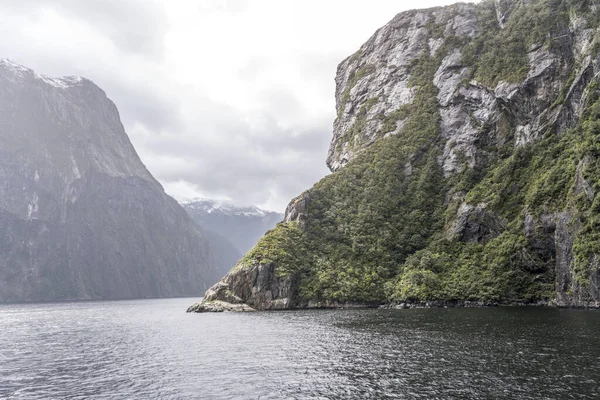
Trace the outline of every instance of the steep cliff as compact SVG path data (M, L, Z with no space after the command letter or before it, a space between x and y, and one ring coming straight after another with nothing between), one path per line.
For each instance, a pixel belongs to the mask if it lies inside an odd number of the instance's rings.
M337 115L327 161L333 173L290 203L284 222L266 235L215 288L208 291L204 303L189 310L223 309L223 303L244 304L254 309L266 309L394 302L483 302L488 304L549 302L561 306L600 307L600 199L597 194L600 187L600 4L593 0L485 0L477 4L464 4L401 13L379 30L356 52L339 65L336 78Z
M218 279L213 252L183 209L167 195L143 165L125 133L115 106L98 87L89 80L75 77L53 78L42 76L9 60L0 60L0 227L0 302L14 301L82 299L106 299L198 295Z

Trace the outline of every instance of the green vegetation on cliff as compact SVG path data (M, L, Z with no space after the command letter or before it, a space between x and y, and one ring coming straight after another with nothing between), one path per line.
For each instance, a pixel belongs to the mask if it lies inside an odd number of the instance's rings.
M448 21L435 22L433 18L426 25L433 38L444 37L444 41L435 52L425 51L410 65L408 86L413 90L412 102L381 116L375 142L361 149L344 167L324 178L311 189L305 220L283 224L267 234L237 267L275 261L279 277L295 276L298 283L294 304L301 305L313 302L354 302L377 303L389 301L478 300L502 302L551 300L559 292L566 296L577 296L578 301L597 301L589 287L600 263L600 175L600 91L595 78L584 74L572 58L573 38L568 29L575 15L587 15L587 27L598 28L597 8L586 1L537 0L524 3L509 1L499 2L515 6L501 28L493 1L483 1L477 8L478 35L457 37L443 33ZM477 155L473 166L467 164L467 156L457 151L457 160L466 167L445 175L442 160L447 142L442 133L438 90L433 79L444 58L459 49L462 66L467 71L461 85L466 88L472 78L492 92L499 82L522 84L530 71L531 53L541 48L561 59L546 80L553 79L538 98L532 98L530 85L519 89L523 102L513 106L504 99L491 123L481 125L472 149ZM358 106L355 123L337 142L359 144L355 137L364 134L366 113L384 96L380 91ZM540 107L539 129L534 138L517 143L519 121L530 121L533 108ZM351 76L342 97L340 114L358 80L376 73L376 66L365 64ZM569 101L575 83L579 84L581 114L577 118ZM397 134L389 135L401 120L403 126ZM360 54L349 61L358 63Z

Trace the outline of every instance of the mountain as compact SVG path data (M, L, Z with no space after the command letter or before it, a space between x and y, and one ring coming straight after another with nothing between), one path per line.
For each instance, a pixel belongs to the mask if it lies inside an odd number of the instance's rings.
M336 80L337 115L327 162L333 172L289 204L284 221L268 234L216 285L207 292L203 303L192 306L189 311L224 309L263 309L392 304L548 304L567 307L600 307L600 82L600 7L598 2L578 0L486 0L476 3L400 13L379 30L358 50L338 66Z
M239 257L229 267L233 266L242 255L249 251L268 230L274 228L277 223L283 220L283 214L264 210L254 206L245 207L241 207L230 204L208 199L196 199L187 201L180 203L192 218L197 223L205 230L213 232L230 241L239 252Z
M214 251L214 254L218 268L218 272L222 275L227 273L241 258L243 254L227 239L215 232L208 230L197 224L196 228L210 244Z
M116 107L101 89L87 79L74 77L49 78L8 60L0 60L0 227L0 302L79 299L111 299L198 295L218 279L219 273L214 251L179 204L167 195L141 162L125 132Z

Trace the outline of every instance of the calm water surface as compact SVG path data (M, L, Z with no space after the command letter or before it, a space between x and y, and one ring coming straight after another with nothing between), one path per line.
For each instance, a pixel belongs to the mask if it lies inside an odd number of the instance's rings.
M600 312L590 311L523 308L403 310L340 310L237 314L185 314L185 310L195 299L157 300L14 305L0 305L0 398L7 399L428 399L600 399Z

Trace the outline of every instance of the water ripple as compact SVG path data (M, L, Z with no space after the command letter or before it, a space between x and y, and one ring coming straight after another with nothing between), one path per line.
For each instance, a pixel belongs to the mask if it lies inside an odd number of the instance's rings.
M372 310L308 311L242 314L184 314L190 299L13 305L0 306L0 398L9 399L338 399L596 399L600 390L597 378L600 374L599 313L571 310L528 309Z

